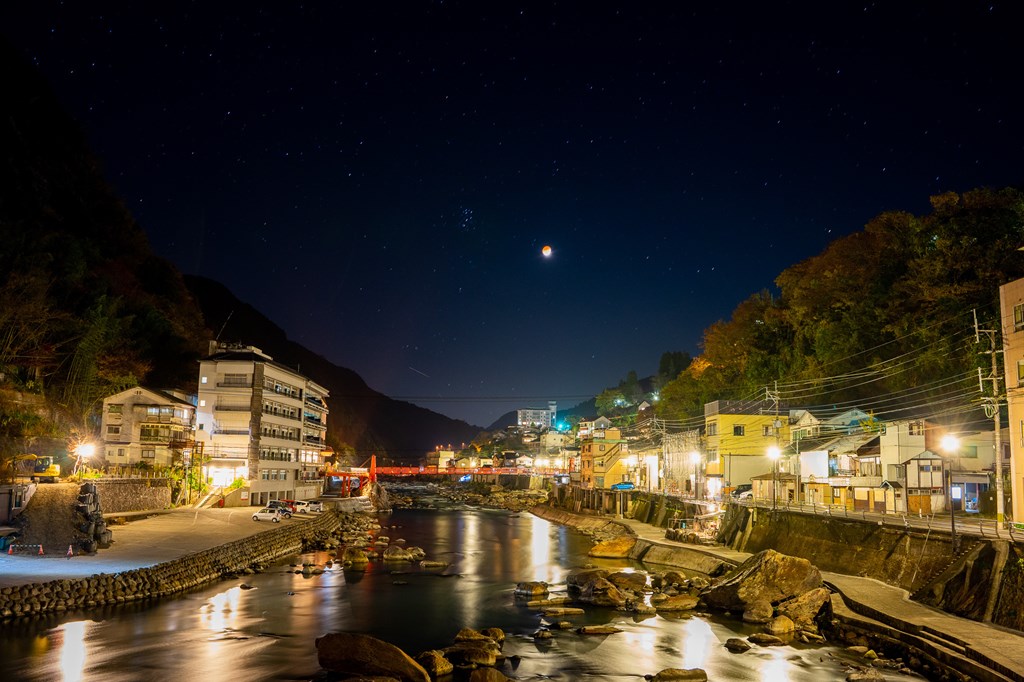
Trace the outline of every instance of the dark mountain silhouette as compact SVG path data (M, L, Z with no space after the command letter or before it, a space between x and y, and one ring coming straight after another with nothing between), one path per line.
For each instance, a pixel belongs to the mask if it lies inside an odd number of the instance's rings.
M482 429L447 417L407 402L394 400L370 388L356 372L333 364L325 358L288 339L285 332L251 306L239 300L223 285L207 278L186 275L185 281L209 326L219 328L219 340L256 346L279 362L293 368L329 390L328 443L349 445L355 448L357 459L363 459L373 453L408 462L417 461L436 445L469 443Z
M134 383L196 392L198 360L223 324L222 340L239 341L261 348L283 364L293 366L331 391L328 443L353 446L357 456L373 453L414 461L437 444L469 442L480 429L408 403L392 400L368 387L359 376L288 340L286 333L215 281L184 277L173 265L153 253L145 234L108 183L79 126L61 106L38 70L0 39L0 70L5 90L0 109L0 301L0 387L42 395L52 411L62 414L60 430L89 430L99 399ZM38 431L17 406L0 405L0 450L8 437L17 440Z

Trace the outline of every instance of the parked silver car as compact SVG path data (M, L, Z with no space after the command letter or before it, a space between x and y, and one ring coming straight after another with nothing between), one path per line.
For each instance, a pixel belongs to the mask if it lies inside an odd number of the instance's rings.
M254 521L269 520L275 523L279 523L282 515L279 510L281 509L266 507L255 512L252 517Z

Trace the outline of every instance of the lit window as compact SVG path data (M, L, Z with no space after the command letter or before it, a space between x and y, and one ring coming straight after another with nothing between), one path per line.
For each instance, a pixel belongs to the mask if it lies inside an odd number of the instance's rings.
M201 384L206 384L208 381L207 376L202 376L201 379Z
M205 407L206 405L206 401L205 399L201 399L199 402L199 406L201 407Z
M1018 360L1017 365L1017 383L1018 387L1024 386L1024 360Z
M1024 303L1016 304L1013 309L1014 319L1014 330L1017 331L1024 329Z

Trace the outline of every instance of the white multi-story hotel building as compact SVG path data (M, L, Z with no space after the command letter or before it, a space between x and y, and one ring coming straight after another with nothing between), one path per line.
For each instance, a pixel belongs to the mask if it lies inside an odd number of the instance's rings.
M211 343L211 354L200 362L196 439L204 441L207 475L215 486L227 486L239 478L247 481L250 505L262 505L272 499L311 499L322 494L323 478L322 473L328 410L326 403L328 391L295 370L276 362L257 347Z

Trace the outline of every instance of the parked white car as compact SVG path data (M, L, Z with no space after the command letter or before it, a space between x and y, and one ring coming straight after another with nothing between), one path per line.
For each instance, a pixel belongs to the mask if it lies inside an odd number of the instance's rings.
M294 503L295 507L295 511L299 513L314 512L322 512L322 503L319 501L297 501Z
M269 520L275 523L279 523L281 518L280 510L273 508L263 508L254 513L252 517L254 521Z

